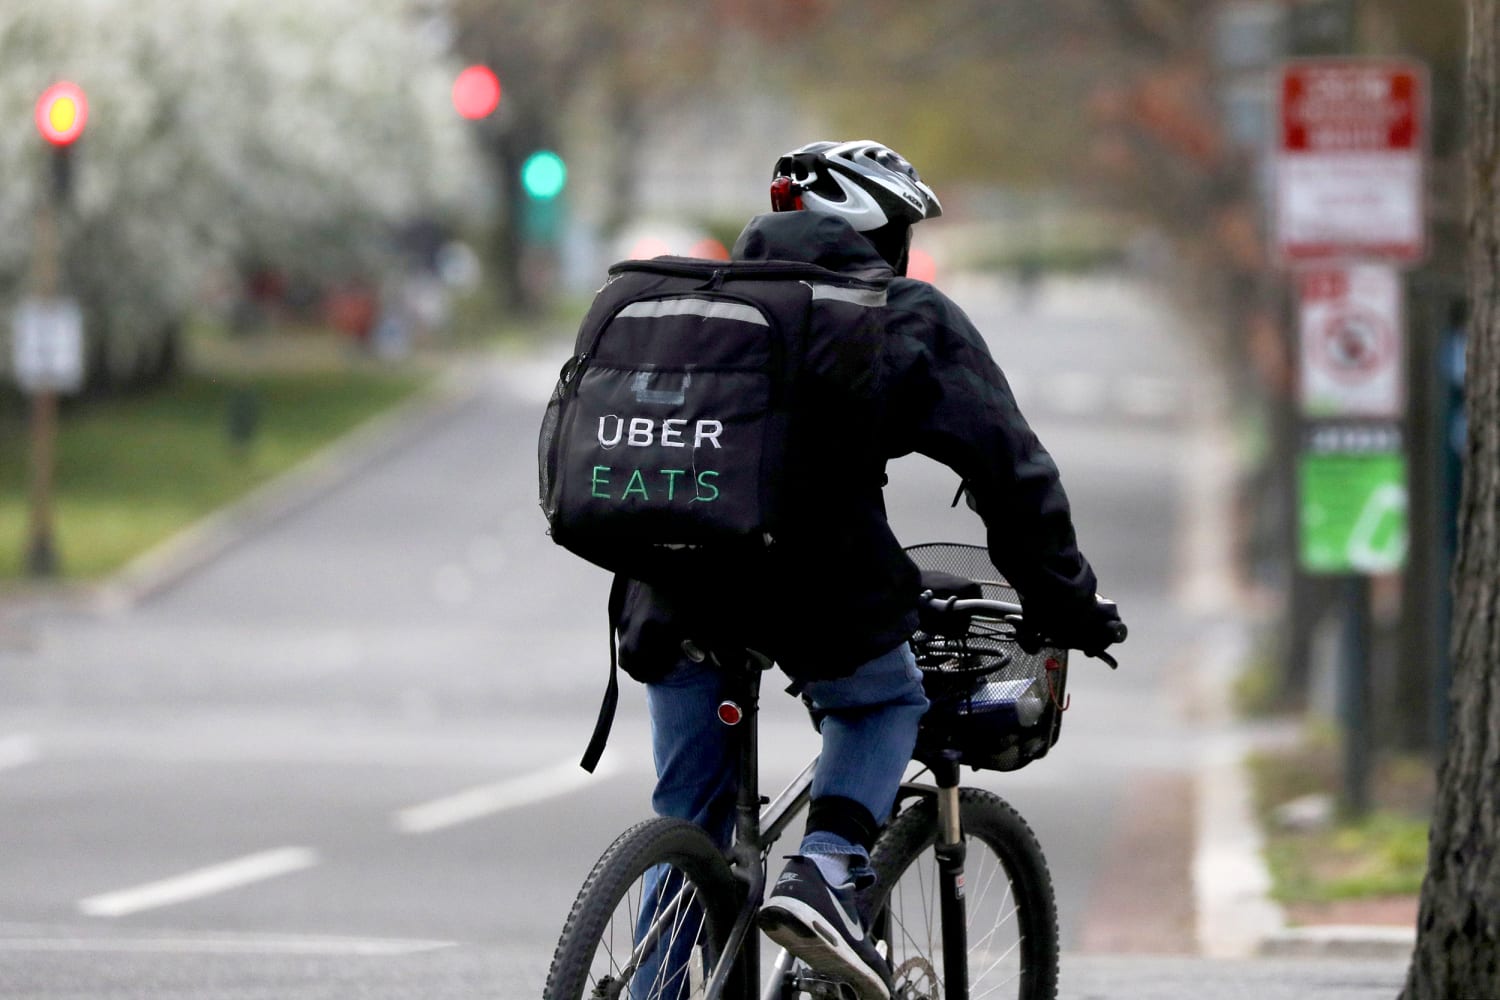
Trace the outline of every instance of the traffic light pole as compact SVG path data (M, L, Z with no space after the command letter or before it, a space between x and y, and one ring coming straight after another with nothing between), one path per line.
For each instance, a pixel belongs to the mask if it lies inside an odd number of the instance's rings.
M31 416L31 480L28 540L25 569L28 576L41 579L54 576L59 572L59 560L54 538L52 511L58 402L56 389L44 384L33 390ZM55 298L59 289L60 254L57 217L68 195L71 165L69 147L63 146L51 149L48 166L50 183L45 185L46 195L40 199L36 220L33 283L34 294L45 301Z

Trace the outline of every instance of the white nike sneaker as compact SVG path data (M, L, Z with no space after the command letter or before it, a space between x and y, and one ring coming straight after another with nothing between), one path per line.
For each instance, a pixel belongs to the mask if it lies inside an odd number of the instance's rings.
M813 861L801 855L791 856L758 915L759 925L768 936L815 972L848 982L862 1000L888 1000L892 988L889 964L863 927L857 913L853 887L830 887Z

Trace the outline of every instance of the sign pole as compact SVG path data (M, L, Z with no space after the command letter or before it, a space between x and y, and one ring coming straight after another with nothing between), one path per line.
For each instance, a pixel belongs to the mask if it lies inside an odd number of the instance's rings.
M1344 724L1343 747L1342 802L1348 813L1356 817L1364 816L1369 811L1372 733L1370 719L1371 679L1367 665L1369 657L1370 581L1367 576L1352 573L1344 579L1344 633L1340 658L1339 694Z
M43 578L55 576L60 568L52 524L52 499L57 429L57 392L51 385L45 384L33 390L31 420L31 480L29 530L25 570L30 577ZM34 293L44 301L55 298L59 285L59 241L56 215L62 192L56 180L65 167L49 162L50 183L37 211ZM51 149L49 160L67 155L67 146Z

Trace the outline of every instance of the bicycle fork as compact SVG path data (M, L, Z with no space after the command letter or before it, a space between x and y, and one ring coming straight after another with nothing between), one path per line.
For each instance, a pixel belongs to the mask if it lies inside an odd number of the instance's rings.
M932 764L937 787L938 834L934 852L938 865L945 982L945 1000L968 1000L968 939L964 871L966 851L962 830L959 787L960 771L957 755L949 752Z

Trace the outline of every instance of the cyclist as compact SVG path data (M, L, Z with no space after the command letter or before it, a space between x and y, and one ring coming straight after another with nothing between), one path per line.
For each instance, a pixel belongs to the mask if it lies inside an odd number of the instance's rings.
M855 894L874 881L868 853L893 805L927 702L908 639L917 625L914 604L921 580L887 524L882 495L884 461L916 451L952 467L985 526L991 559L1022 596L1028 624L1053 642L1092 652L1108 647L1115 613L1097 604L1095 575L1078 548L1069 506L1055 463L1033 434L979 333L958 305L926 282L905 278L913 224L942 214L939 200L905 159L879 142L821 142L800 147L777 159L771 188L772 212L752 218L735 244L734 258L794 260L861 275L893 275L883 308L885 344L878 372L881 453L867 481L806 484L807 505L796 513L797 525L778 539L775 579L747 581L734 595L698 593L692 580L670 589L621 580L612 601L623 669L646 684L657 776L652 805L658 814L694 821L726 847L732 834L736 774L729 730L715 720L723 683L707 654L721 643L749 646L774 657L810 708L822 738L804 839L780 875L759 915L765 932L817 971L849 982L863 999L889 997L890 968L861 925ZM793 587L807 599L787 601Z

